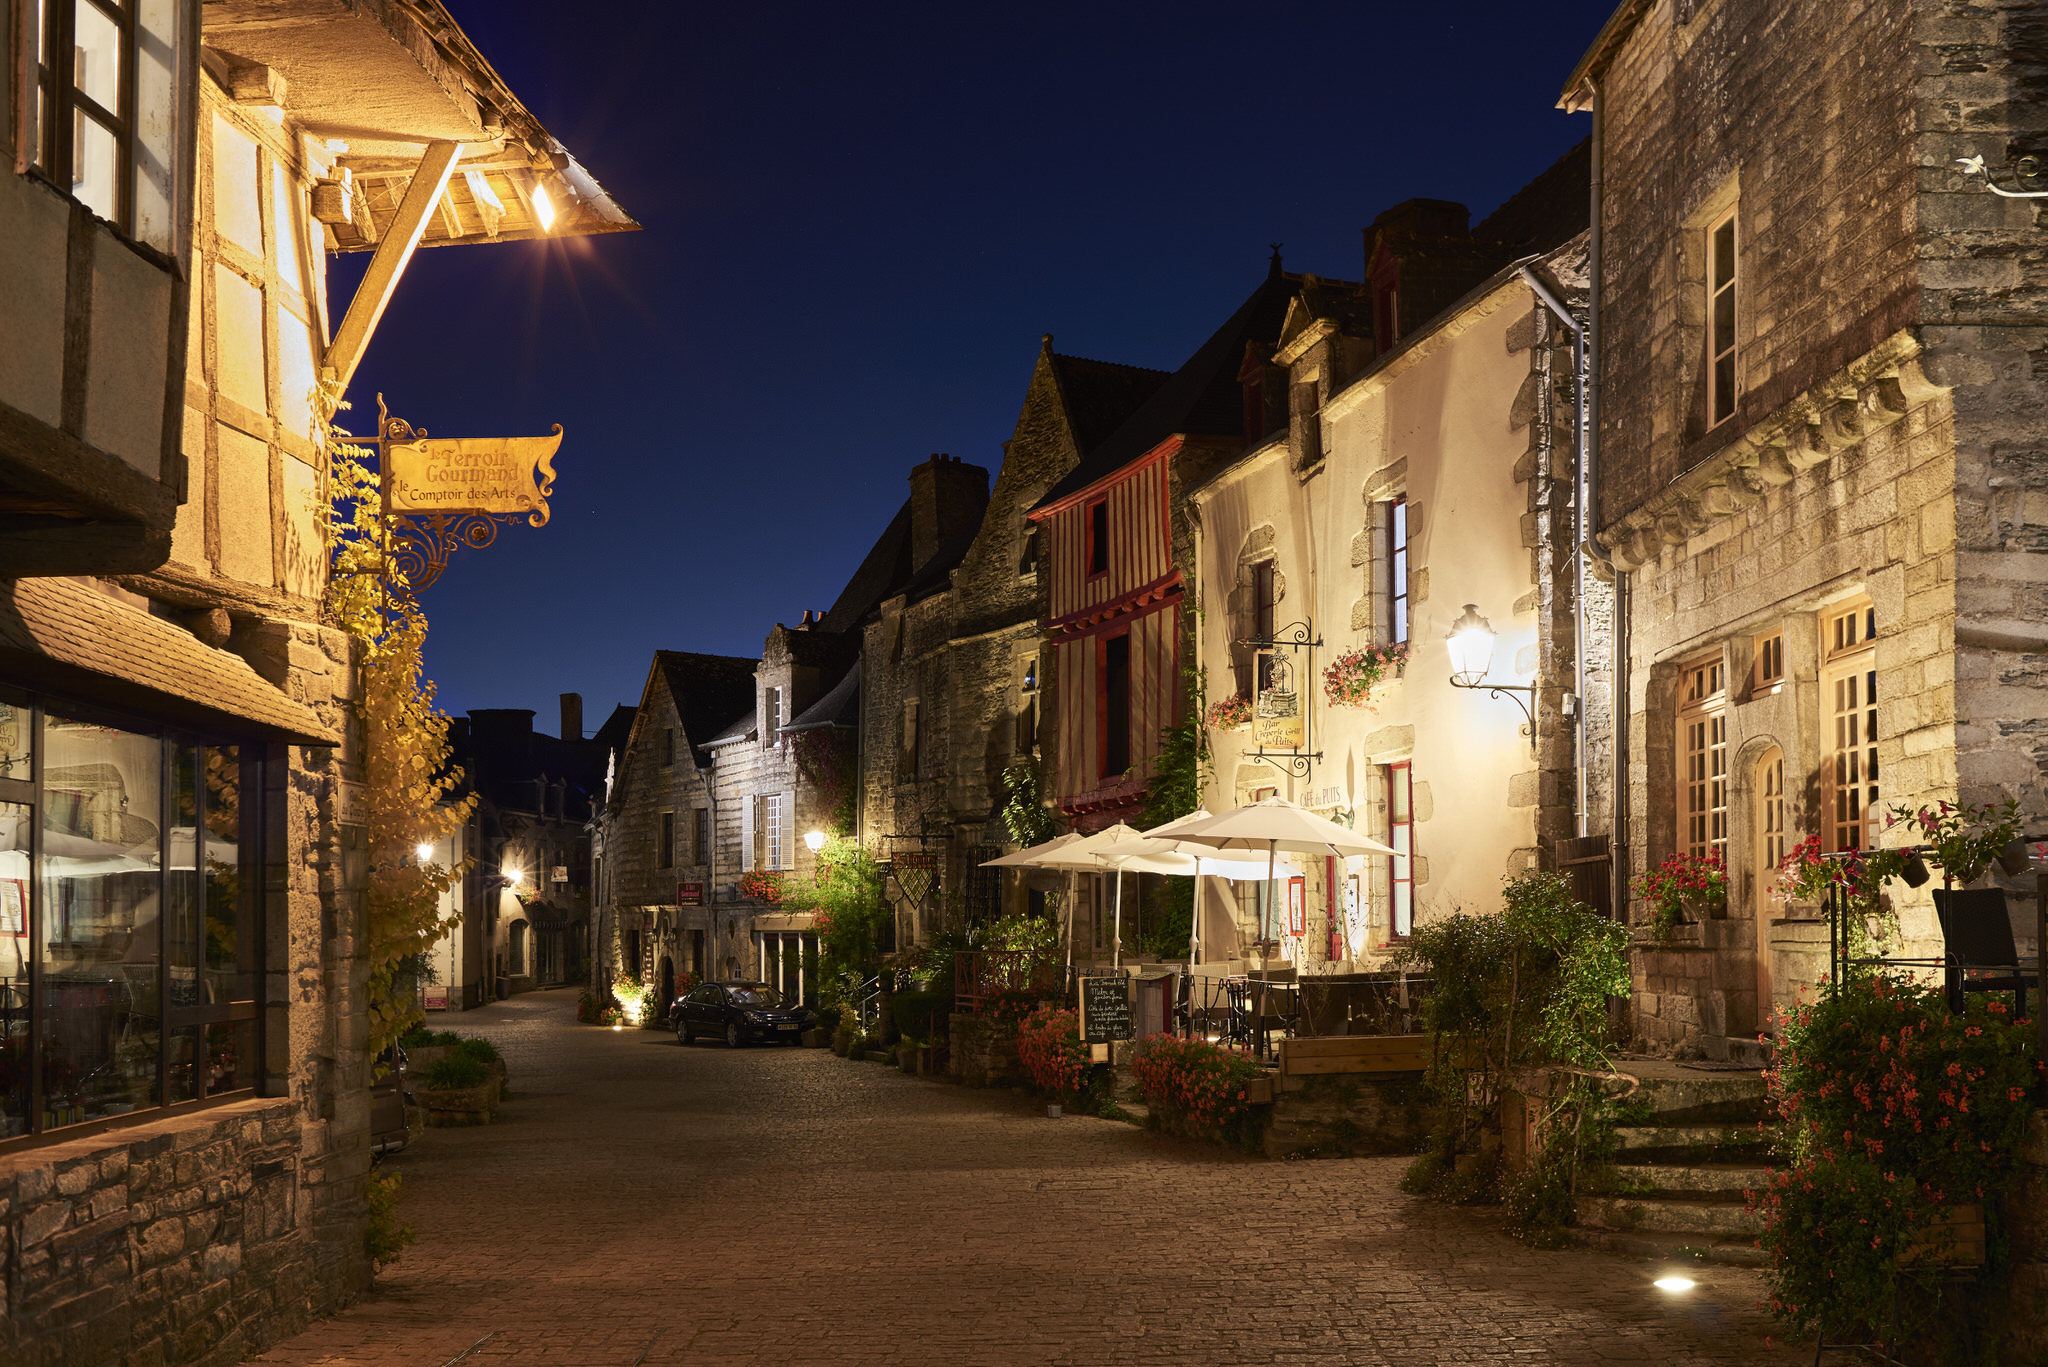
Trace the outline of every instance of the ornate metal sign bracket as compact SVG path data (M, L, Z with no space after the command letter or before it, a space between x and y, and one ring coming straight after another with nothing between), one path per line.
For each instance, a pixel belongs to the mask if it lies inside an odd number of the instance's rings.
M1313 651L1322 647L1323 641L1305 620L1278 627L1270 638L1245 638L1239 643L1253 648L1255 652L1272 650L1307 651L1312 662ZM1323 752L1300 748L1285 750L1267 750L1262 747L1243 753L1242 759L1267 764L1294 778L1307 779L1315 765L1323 761ZM1309 710L1305 696L1302 703L1304 747L1312 738ZM1305 666L1303 674L1311 674L1312 670Z
M2009 198L2048 198L2048 188L2026 190L2018 189L2006 189L1998 185L1993 178L1994 173L1987 165L1982 154L1956 160L1966 176L1981 176L1986 187L1996 195ZM2044 170L2040 158L2030 155L2018 158L2009 168L2015 184L2026 183L2037 183Z
M430 433L388 413L383 394L379 392L377 442L382 517L392 536L391 565L403 578L410 592L416 593L433 585L446 567L449 556L458 549L483 550L494 543L501 524L544 527L551 518L546 499L551 495L555 474L550 460L561 439L562 427L555 424L552 438L460 439L440 444L451 449L439 455L454 468L500 457L516 466L532 463L519 474L528 487L508 495L514 507L452 507L445 511L394 510L394 485L399 484L394 448L405 448L410 454L424 450Z

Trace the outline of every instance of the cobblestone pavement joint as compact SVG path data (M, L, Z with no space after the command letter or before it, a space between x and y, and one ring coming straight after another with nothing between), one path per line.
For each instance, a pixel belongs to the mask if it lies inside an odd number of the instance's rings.
M1400 1158L1267 1163L1089 1118L1045 1119L1043 1107L1008 1093L952 1088L814 1049L679 1047L671 1035L575 1025L573 990L530 994L433 1024L493 1038L509 1065L511 1093L492 1127L430 1131L391 1162L406 1178L401 1211L419 1237L362 1302L257 1359L274 1367L441 1367L461 1355L462 1367L724 1367L728 1364L1414 1364L1739 1364L1794 1361L1782 1339L1770 1349L1754 1273L1708 1268L1697 1291L1677 1298L1652 1290L1648 1266L1588 1251L1533 1252L1501 1234L1491 1214L1439 1207L1399 1193Z

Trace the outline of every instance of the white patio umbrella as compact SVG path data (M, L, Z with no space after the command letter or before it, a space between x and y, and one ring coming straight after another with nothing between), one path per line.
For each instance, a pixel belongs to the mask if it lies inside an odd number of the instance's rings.
M1094 853L1080 848L1088 838L1072 831L1044 843L1016 853L985 862L984 867L1039 868L1094 872L1106 867L1105 861ZM1075 898L1070 893L1067 897L1067 959L1071 967L1073 947L1073 919Z
M1052 867L1044 862L1044 858L1083 839L1080 835L1071 832L1057 836L1050 841L984 862L981 867L1017 867L1021 868Z
M1211 846L1176 841L1173 836L1182 826L1211 817L1205 809L1163 824L1133 839L1102 848L1102 853L1148 856L1154 863L1138 870L1194 876L1196 903L1191 921L1190 960L1199 957L1203 877L1220 877L1230 881L1247 882L1269 880L1274 871L1265 861L1226 859ZM1192 857L1187 865L1159 867L1168 857L1162 852L1171 850L1178 857Z
M1204 820L1188 820L1172 833L1175 841L1225 851L1265 852L1268 858L1269 882L1280 851L1339 857L1374 854L1398 857L1401 852L1277 796ZM1260 939L1264 941L1264 925L1260 925Z

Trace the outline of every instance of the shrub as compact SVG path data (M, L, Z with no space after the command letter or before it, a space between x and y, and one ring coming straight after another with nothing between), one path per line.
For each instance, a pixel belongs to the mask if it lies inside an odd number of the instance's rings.
M501 1055L490 1040L480 1037L457 1038L451 1035L451 1041L455 1042L456 1057L471 1059L481 1064L487 1064L500 1061Z
M1162 1127L1193 1137L1245 1145L1253 1140L1252 1109L1247 1100L1247 1084L1262 1076L1264 1070L1248 1053L1201 1040L1185 1040L1161 1033L1138 1042L1131 1065L1139 1092Z
M473 1058L457 1054L437 1061L427 1071L426 1084L429 1089L442 1091L463 1089L482 1085L488 1080L489 1075L483 1063Z
M1972 996L1961 1015L1949 1015L1941 991L1892 972L1825 985L1821 999L1798 1007L1781 1029L1777 1064L1765 1077L1780 1124L1778 1142L1785 1163L1750 1201L1763 1217L1772 1310L1796 1332L1841 1333L1856 1325L1883 1325L1891 1314L1897 1274L1914 1238L1944 1227L1943 1217L1958 1205L1977 1205L1992 1223L2029 1121L2035 1064L2030 1023L2014 1019L2004 1002ZM1906 1329L1932 1312L1932 1299L1908 1297ZM2003 1256L2002 1240L1993 1237L1987 1248L1994 1275ZM1923 1260L1938 1264L1946 1251L1936 1243Z
M1089 1090L1089 1051L1078 1033L1078 1014L1074 1010L1041 1006L1020 1021L1016 1035L1020 1062L1040 1090L1066 1101L1079 1102Z
M397 1218L396 1207L401 1192L402 1178L398 1172L373 1166L368 1183L368 1238L370 1255L379 1269L399 1260L403 1248L416 1242L413 1227Z
M836 1005L820 1008L814 1014L816 1027L831 1033L835 1033L842 1018L846 1014L844 1008Z
M925 1043L945 1033L954 1000L953 985L949 980L942 988L923 991L895 993L892 998L892 1010L899 1034Z
M423 1025L415 1028L400 1040L401 1047L410 1050L416 1049L453 1046L459 1043L462 1037L452 1031L428 1032Z

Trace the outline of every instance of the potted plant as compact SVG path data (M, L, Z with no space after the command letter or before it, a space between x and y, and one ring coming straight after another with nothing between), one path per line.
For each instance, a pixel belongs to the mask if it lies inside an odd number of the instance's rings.
M1886 881L1905 876L1906 856L1897 850L1847 851L1831 859L1823 856L1820 837L1812 834L1798 843L1779 865L1772 893L1781 902L1804 904L1820 911L1837 886L1844 890L1848 918L1846 924L1852 958L1883 951L1899 935L1898 917L1881 891Z
M1212 705L1206 715L1206 724L1212 729L1223 731L1241 730L1250 725L1253 714L1253 704L1241 690Z
M1718 852L1701 855L1674 852L1656 869L1647 870L1632 881L1630 891L1652 903L1651 936L1660 943L1669 942L1676 926L1687 921L1686 912L1691 911L1693 920L1724 915L1728 882L1724 862Z
M1405 643L1361 647L1341 654L1327 666L1324 672L1324 692L1330 705L1373 710L1371 701L1374 690L1390 672L1397 671L1407 662L1409 646Z
M2025 870L2027 850L2018 837L2021 824L2017 801L1961 806L1943 801L1932 808L1924 806L1915 809L1902 805L1891 808L1886 820L1887 829L1901 823L1920 836L1928 861L1941 868L1948 882L1960 888L1978 879L1996 861L2011 875Z

